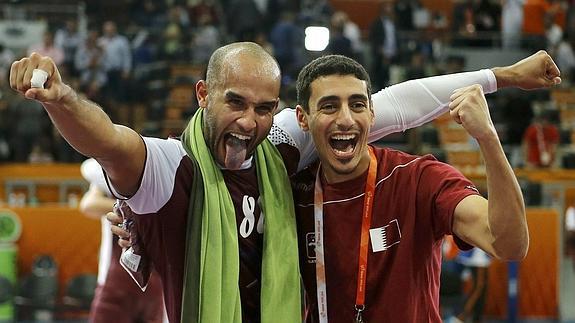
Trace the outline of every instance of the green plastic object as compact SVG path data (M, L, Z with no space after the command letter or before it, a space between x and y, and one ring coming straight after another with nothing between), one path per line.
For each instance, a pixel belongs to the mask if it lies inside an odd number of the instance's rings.
M8 209L0 209L0 243L14 242L18 240L21 234L21 223L19 218L16 213Z

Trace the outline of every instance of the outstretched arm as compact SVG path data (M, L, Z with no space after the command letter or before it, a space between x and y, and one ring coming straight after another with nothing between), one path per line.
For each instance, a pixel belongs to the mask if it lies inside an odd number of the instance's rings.
M489 114L489 110L481 86L475 85L457 90L452 97L452 101L449 106L451 116L466 129L469 134L477 140L485 163L489 200L474 195L466 197L457 206L454 214L453 233L465 241L480 248L497 258L507 260L519 260L524 258L528 250L529 240L523 197L518 182L506 157Z
M559 70L549 55L544 51L540 51L512 65L504 67L497 67L490 70L484 70L439 76L407 81L387 88L377 93L372 96L376 118L375 123L370 132L369 142L376 141L388 134L416 127L432 120L447 111L450 97L456 89L475 84L481 85L485 93L495 92L498 88L515 87L527 90L544 88L559 84L561 80ZM274 123L289 139L289 143L296 146L300 154L298 170L303 169L316 159L317 155L312 139L308 132L304 132L300 129L295 116L295 110L285 109L274 117Z
M496 67L490 70L485 70L445 75L407 81L387 88L373 95L373 99L376 121L370 132L370 141L375 141L391 133L416 127L432 120L446 112L450 97L454 90L463 87L478 84L482 86L485 93L495 92L498 88L515 87L527 90L546 88L561 83L560 72L553 60L545 51L540 51L512 65L504 67Z
M31 55L13 63L10 72L10 86L27 98L36 100L42 103L55 126L65 139L79 152L87 156L94 157L107 173L118 192L126 196L133 194L137 189L139 179L144 167L145 157L145 147L141 138L137 133L126 127L113 124L104 111L94 103L81 97L69 86L63 83L59 71L51 58L33 53ZM34 69L45 70L48 76L43 88L30 86Z

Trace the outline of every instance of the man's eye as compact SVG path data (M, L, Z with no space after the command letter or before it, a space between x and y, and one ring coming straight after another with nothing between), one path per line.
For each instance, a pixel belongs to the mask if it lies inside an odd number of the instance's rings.
M335 105L331 104L325 104L320 107L320 108L322 111L326 111L327 112L335 110Z
M363 102L354 102L356 103L352 103L351 107L353 108L351 109L360 110L365 108L368 106Z
M232 105L233 106L239 106L243 105L243 102L241 100L237 99L230 99L229 101L228 99L228 104Z
M263 106L259 107L256 107L256 112L261 115L264 115L272 113L273 109L273 107Z

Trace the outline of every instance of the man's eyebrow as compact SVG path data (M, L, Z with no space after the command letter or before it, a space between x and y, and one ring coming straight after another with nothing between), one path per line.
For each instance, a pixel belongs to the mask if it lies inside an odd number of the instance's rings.
M362 94L355 94L351 95L348 99L349 100L360 100L367 101L368 99L368 97L366 95Z
M226 91L225 96L227 100L236 99L244 100L246 99L242 96L232 91Z
M318 104L328 101L337 101L341 98L335 95L330 95L328 96L321 97L318 101ZM366 95L362 94L353 94L347 98L349 99L347 100L360 100L367 101L368 99L368 97Z
M227 101L228 100L239 100L246 101L246 99L241 95L232 91L226 91L225 96ZM274 99L273 101L255 102L254 103L255 105L266 106L271 106L271 107L275 106L278 101L278 99Z
M334 95L328 95L330 96L325 96L320 98L318 101L318 106L321 103L328 101L338 101L341 99L338 96Z
M278 99L276 99L272 101L267 101L259 103L256 104L260 106L264 106L270 108L276 107L275 106L278 101Z

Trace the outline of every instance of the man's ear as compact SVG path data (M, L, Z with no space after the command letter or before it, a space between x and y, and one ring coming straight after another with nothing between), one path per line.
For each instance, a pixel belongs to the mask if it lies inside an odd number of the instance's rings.
M206 108L207 106L207 101L208 93L207 84L205 80L201 80L196 83L195 89L197 101L200 108Z
M308 131L309 129L308 120L308 116L307 114L301 106L302 105L297 105L296 108L296 115L300 128L304 131Z

